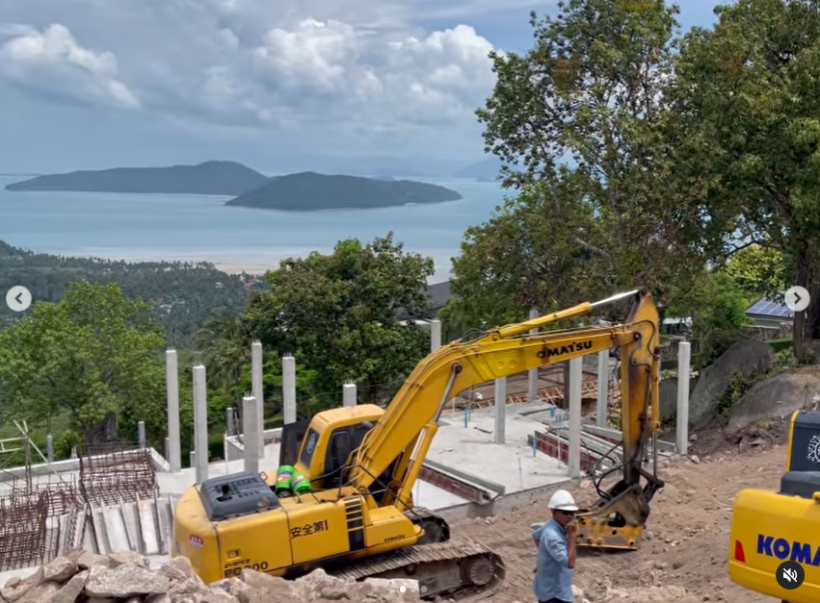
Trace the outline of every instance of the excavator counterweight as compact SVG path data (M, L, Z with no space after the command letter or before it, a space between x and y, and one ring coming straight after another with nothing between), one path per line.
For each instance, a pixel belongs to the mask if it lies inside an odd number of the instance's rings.
M246 567L278 576L296 577L320 567L332 574L355 579L371 577L406 577L418 580L424 600L492 589L505 578L502 558L479 542L451 536L448 524L433 512L414 506L412 492L447 402L468 387L607 349L620 351L621 366L622 480L601 495L593 508L579 515L578 545L610 548L636 548L649 513L649 501L662 482L643 468L643 452L649 436L659 429L658 386L660 375L658 312L647 290L638 290L578 306L521 323L492 329L472 339L455 341L436 350L419 363L386 408L368 404L319 412L308 422L289 425L283 431L280 465L311 483L309 489L291 491L279 489L276 474L239 474L212 478L184 493L174 513L175 554L188 557L198 575L207 583L239 574ZM599 306L631 297L632 308L624 324L529 332L554 323L590 314Z

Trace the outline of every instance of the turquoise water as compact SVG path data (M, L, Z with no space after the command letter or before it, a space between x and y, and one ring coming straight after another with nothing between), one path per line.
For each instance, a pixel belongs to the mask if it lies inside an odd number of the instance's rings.
M9 183L23 178L0 177L0 239L14 246L55 254L129 260L210 261L229 271L262 271L288 256L303 256L314 250L329 252L338 240L351 237L367 241L393 230L395 239L404 243L405 249L432 256L436 264L435 282L446 279L466 228L488 220L505 195L497 184L463 180L424 180L457 190L464 198L459 201L430 205L407 206L373 210L339 210L304 213L293 213L223 206L225 197L182 195L144 195L100 193L10 192L2 189Z

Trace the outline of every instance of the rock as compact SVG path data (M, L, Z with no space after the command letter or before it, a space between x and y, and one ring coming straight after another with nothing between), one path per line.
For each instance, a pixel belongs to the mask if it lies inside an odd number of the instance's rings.
M177 557L172 559L161 567L159 571L171 580L191 580L203 584L201 580L192 567L189 560L185 557Z
M77 556L76 563L80 569L89 569L94 566L109 566L109 559L107 556L95 554L87 551L83 551Z
M112 568L100 565L95 565L90 568L90 574L84 590L87 596L92 597L124 599L138 595L160 594L169 591L170 581L166 576L132 564L125 564Z
M171 603L171 598L167 594L163 593L163 594L148 595L144 600L144 603Z
M72 577L60 590L52 599L51 603L75 603L82 593L90 572L87 570L83 570Z
M32 574L21 580L12 588L6 588L0 589L0 597L5 601L9 603L15 603L28 593L29 590L41 584L43 580L44 572L44 568L41 567Z
M145 557L133 551L119 551L108 556L109 563L109 567L113 568L130 563L146 569L150 569L150 561Z
M61 555L43 567L43 580L62 583L68 580L79 571L77 563L73 560Z
M580 588L574 585L571 586L573 597L579 599L583 599L584 597L584 591Z
M782 419L788 417L796 410L803 408L804 404L820 392L820 375L811 368L780 374L757 384L743 396L733 410L728 425L730 431L737 431L754 424L761 419Z
M697 383L691 394L689 404L689 416L690 426L697 429L705 426L716 417L719 400L726 391L735 371L739 370L745 378L768 371L774 364L776 357L774 352L768 344L754 340L743 340L735 343L711 365L702 370Z
M253 589L265 589L271 597L280 597L285 598L294 596L294 587L297 583L286 580L282 578L270 576L263 573L248 569L243 569L239 579Z
M44 582L38 585L32 587L18 601L18 603L51 603L56 593L62 589L60 585L54 582Z
M5 588L13 588L19 585L21 581L21 577L16 576L11 578L5 583Z

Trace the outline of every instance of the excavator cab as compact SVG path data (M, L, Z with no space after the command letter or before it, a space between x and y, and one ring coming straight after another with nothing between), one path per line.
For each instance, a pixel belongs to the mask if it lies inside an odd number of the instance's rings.
M729 575L731 580L744 588L792 603L813 603L820 600L820 542L817 536L820 525L820 412L800 410L792 415L789 431L785 472L781 477L779 492L746 488L739 492L733 505L729 541ZM797 587L789 590L782 587L776 577L780 566L787 561L799 563L803 570L803 580Z
M279 464L291 466L306 475L315 489L337 488L344 484L349 470L348 461L352 452L359 448L366 435L376 424L384 411L376 405L360 405L353 407L344 407L321 412L309 420L298 421L284 426L282 431ZM378 503L386 494L397 459L383 473L369 490Z

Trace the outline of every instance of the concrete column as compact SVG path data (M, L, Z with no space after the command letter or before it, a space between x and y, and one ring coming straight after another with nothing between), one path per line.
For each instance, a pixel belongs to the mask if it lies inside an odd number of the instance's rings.
M260 458L259 451L262 432L261 426L257 421L243 421L242 425L243 429L244 457L244 470L255 474L259 473L259 462ZM258 401L252 396L248 397L244 397L242 401L243 417L256 417Z
M194 413L194 437L196 456L196 484L200 484L208 479L208 436L207 413L206 374L206 368L202 365L193 367L193 391Z
M196 451L192 450L189 454L190 460L190 467L195 469L196 465Z
M145 421L138 421L138 447L141 449L147 448L146 442Z
M230 407L226 409L226 428L228 436L234 436L234 407Z
M352 407L357 405L357 387L355 383L345 383L343 386L343 407Z
M436 351L441 345L442 333L442 329L441 320L435 319L430 322L431 351L431 353Z
M609 373L609 350L598 352L597 385L597 415L596 422L599 427L608 427L608 395Z
M255 405L256 411L256 420L259 426L260 434L264 429L264 407L263 384L263 355L261 342L257 341L252 343L252 394L258 403ZM258 449L259 458L264 458L264 438L260 437L258 443L259 451Z
M495 443L500 444L505 443L506 411L506 378L500 378L495 380Z
M177 354L175 350L166 350L166 376L168 440L169 440L167 461L169 462L171 472L179 472L181 468L180 418Z
M686 455L688 451L689 401L690 377L691 347L690 342L680 342L678 348L678 373L677 406L676 427L677 427L676 448L679 455Z
M168 437L164 438L164 457L167 461L170 455L170 442Z
M288 354L282 358L283 386L284 424L290 424L296 422L297 415L296 410L296 376L295 359L292 355Z
M568 458L568 473L571 478L579 477L581 473L580 465L581 439L581 413L582 371L583 357L578 357L569 360L569 381L566 385L568 390L569 432L568 441L569 445Z
M47 447L47 459L48 463L54 463L54 455L53 438L52 434L47 434L46 449Z
M531 403L538 401L538 392L537 394L539 372L538 368L528 370L528 402ZM537 308L532 307L529 312L529 319L532 320L539 317L539 312ZM538 329L530 329L530 335L535 335L538 333Z

